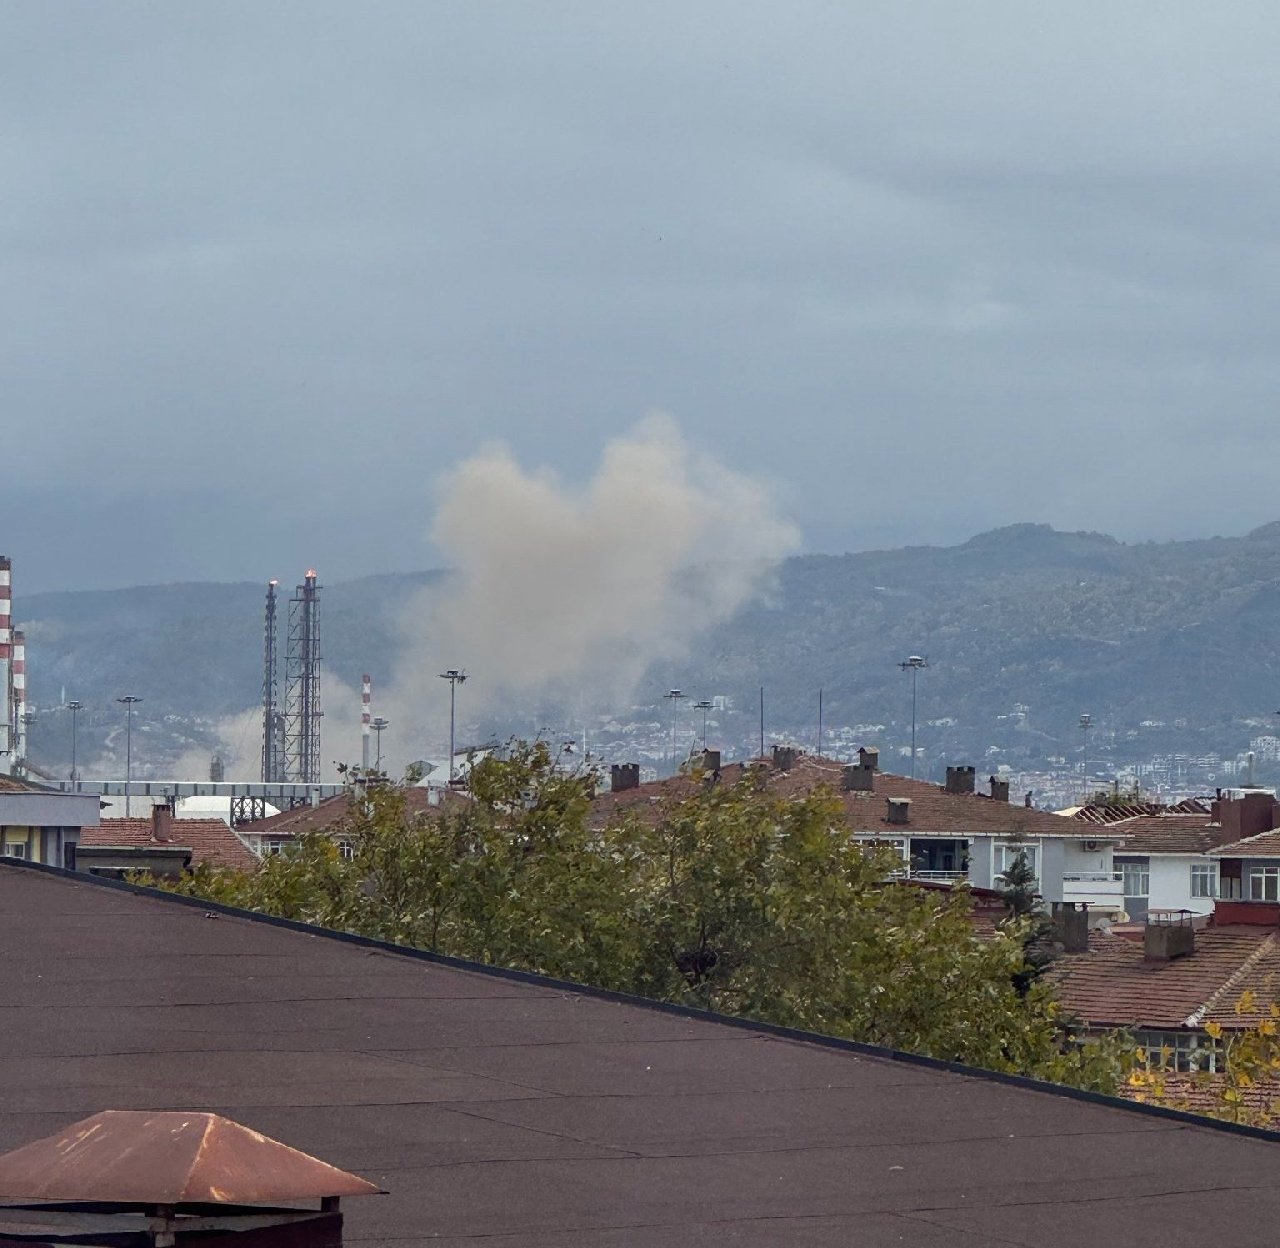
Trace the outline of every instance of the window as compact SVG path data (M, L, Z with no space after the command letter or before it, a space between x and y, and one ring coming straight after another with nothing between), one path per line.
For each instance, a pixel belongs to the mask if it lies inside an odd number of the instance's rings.
M1174 1031L1136 1030L1133 1037L1145 1053L1147 1068L1185 1073L1200 1071L1212 1072L1216 1070L1219 1046L1204 1033Z
M995 875L999 876L1005 873L1021 854L1025 855L1028 866L1038 880L1038 858L1039 846L1031 844L998 843L995 848Z
M1191 868L1191 885L1190 894L1192 898L1216 898L1218 891L1218 873L1216 864L1194 864Z
M1141 898L1149 897L1150 891L1150 883L1149 864L1145 862L1128 862L1120 864L1123 880L1123 892L1126 897Z
M1280 901L1280 867L1256 867L1250 869L1248 880L1248 896L1250 900Z
M25 842L11 841L5 843L4 850L5 856L24 860L27 856L27 846Z
M267 855L278 855L285 851L285 842L281 840L264 840L262 843L262 852Z
M352 860L354 857L354 848L352 844L349 840L343 839L338 841L338 849L341 857L346 860Z

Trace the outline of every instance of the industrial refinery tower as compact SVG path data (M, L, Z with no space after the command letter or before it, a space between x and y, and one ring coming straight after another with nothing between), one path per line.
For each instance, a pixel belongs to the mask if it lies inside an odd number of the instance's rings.
M319 590L316 571L309 569L303 583L297 587L290 602L285 670L286 687L283 721L285 779L292 782L318 783L320 778L320 663Z
M266 597L264 639L263 722L261 777L262 783L276 783L284 780L283 753L283 719L279 706L277 651L278 641L276 579L269 581Z
M276 580L267 589L264 641L262 781L267 782L318 783L320 779L320 662L319 589L316 572L309 569L303 583L299 585L290 601L284 670L285 686L283 710L278 703Z

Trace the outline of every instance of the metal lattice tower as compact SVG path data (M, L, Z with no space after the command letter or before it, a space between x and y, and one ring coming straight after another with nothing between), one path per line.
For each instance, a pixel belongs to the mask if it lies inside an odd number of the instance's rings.
M320 665L319 588L315 570L309 570L290 601L285 672L286 687L283 720L283 737L285 780L302 783L318 783L320 768Z
M279 582L273 579L268 585L266 597L264 637L263 722L261 777L262 783L275 783L283 780L283 742L282 738L283 720L278 703L277 641L278 633L276 588Z

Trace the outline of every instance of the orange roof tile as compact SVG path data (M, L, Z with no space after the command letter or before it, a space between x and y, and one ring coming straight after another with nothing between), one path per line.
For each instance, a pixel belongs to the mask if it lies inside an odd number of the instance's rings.
M877 771L872 792L842 792L842 762L803 754L789 771L778 771L770 764L757 764L765 767L769 791L780 796L798 796L824 786L831 788L843 804L849 829L862 834L963 837L984 835L1094 839L1110 837L1110 829L1101 832L1094 826L1013 802L995 800L984 794L954 794L935 784ZM627 791L601 793L592 802L597 819L604 820L615 813L652 809L665 801L690 796L701 782L685 775L639 785ZM899 825L886 822L886 798L910 798L909 823ZM721 783L731 784L742 778L746 764L728 764L721 769Z
M87 847L99 847L164 845L187 848L192 851L192 866L206 863L212 866L251 870L260 866L259 859L251 852L226 823L219 819L173 820L170 838L166 840L155 840L153 819L148 818L108 818L97 826L83 828L79 843Z
M1235 1014L1236 1003L1246 988L1254 992L1265 1010L1280 984L1280 941L1272 929L1209 927L1196 932L1194 952L1165 962L1146 961L1143 943L1102 931L1091 932L1089 952L1066 955L1048 972L1064 1005L1091 1026L1164 1028L1199 1027L1212 1019L1231 1029L1250 1025L1259 1016Z
M1213 857L1249 858L1256 857L1280 857L1280 829L1261 833L1217 847L1213 852Z
M1214 848L1222 842L1223 830L1219 824L1209 822L1209 816L1204 812L1191 813L1140 815L1113 822L1106 826L1106 833L1123 839L1123 846L1118 847L1117 852L1126 854L1139 853L1198 854Z

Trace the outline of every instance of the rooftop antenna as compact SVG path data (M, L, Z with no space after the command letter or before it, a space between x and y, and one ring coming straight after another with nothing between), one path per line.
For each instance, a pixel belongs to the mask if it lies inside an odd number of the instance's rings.
M911 768L910 775L913 780L916 776L916 739L917 683L919 670L929 666L926 658L918 655L912 655L897 665L903 670L911 672L912 680L911 756Z

